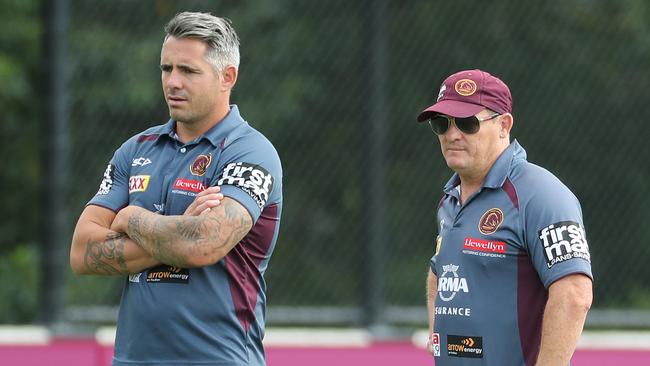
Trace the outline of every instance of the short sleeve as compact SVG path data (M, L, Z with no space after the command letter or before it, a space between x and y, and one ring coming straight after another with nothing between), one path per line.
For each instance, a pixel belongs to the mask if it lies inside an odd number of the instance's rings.
M88 203L88 205L96 205L104 207L116 212L129 204L129 170L128 159L126 155L127 147L125 142L114 154L107 166L105 170L98 190L94 197Z
M217 185L221 187L221 191L225 196L235 199L249 211L255 223L264 208L281 200L282 178L282 170L279 156L271 143L260 135L257 135L247 139L239 139L224 149L222 154L221 169L212 185Z
M435 274L437 273L436 270L436 257L435 255L431 257L430 262L430 267L431 271Z
M437 256L441 250L442 242L442 232L443 228L442 226L442 221L440 215L440 208L446 196L443 197L438 205L439 206L437 214L437 222L441 223L441 224L438 228L438 233L436 237L435 242L433 246L434 250L434 253L430 260L430 268L433 273L437 275L436 267L437 261Z
M524 223L526 230L526 247L541 280L546 288L558 279L574 273L582 273L592 278L590 255L580 204L571 191L559 182L554 185L547 185L537 191L525 207Z

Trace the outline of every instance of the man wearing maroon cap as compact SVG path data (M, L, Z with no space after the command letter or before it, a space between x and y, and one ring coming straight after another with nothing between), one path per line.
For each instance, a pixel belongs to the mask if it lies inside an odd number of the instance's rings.
M589 251L579 202L569 189L548 171L527 161L525 151L516 140L510 142L510 132L513 126L512 99L509 88L499 79L482 70L467 70L450 75L441 86L436 103L421 112L417 118L419 122L427 121L439 140L442 152L448 166L455 172L446 185L437 212L438 234L427 280L429 324L430 328L429 351L436 357L436 365L464 365L471 358L484 365L567 365L573 354L592 300L592 276Z

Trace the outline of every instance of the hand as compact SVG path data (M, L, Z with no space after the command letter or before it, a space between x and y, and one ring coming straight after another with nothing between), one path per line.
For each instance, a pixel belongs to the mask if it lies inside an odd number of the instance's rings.
M189 205L185 211L184 215L197 216L205 214L211 211L211 209L219 205L224 197L222 193L220 193L220 186L214 186L208 188L197 194L195 200Z
M110 229L117 232L123 233L127 233L128 226L130 215L138 210L145 210L142 208L137 206L129 205L120 210L115 217L111 225Z

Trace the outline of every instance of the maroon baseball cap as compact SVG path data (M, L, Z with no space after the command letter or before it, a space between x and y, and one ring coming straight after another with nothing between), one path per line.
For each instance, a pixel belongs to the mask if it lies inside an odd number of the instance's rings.
M509 89L503 81L482 70L475 69L458 72L446 78L440 89L436 103L432 105L420 113L417 118L417 122L423 122L435 114L442 114L460 118L473 116L486 108L499 113L512 113L512 97Z

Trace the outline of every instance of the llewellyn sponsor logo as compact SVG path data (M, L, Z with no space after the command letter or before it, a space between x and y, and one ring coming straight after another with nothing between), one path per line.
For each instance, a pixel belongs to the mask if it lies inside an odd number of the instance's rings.
M486 253L506 254L506 243L497 241L485 240L474 238L467 237L464 241L464 248L468 251L477 251ZM463 252L467 254L475 254L473 253L468 253L464 250Z
M175 190L188 191L198 193L206 189L205 184L199 181L185 179L181 178L177 178L175 182L173 187Z

